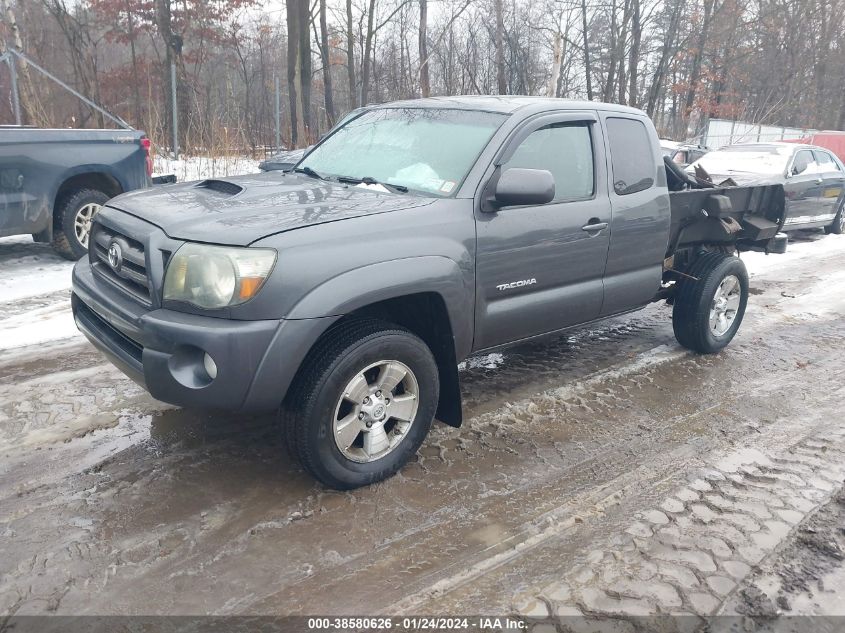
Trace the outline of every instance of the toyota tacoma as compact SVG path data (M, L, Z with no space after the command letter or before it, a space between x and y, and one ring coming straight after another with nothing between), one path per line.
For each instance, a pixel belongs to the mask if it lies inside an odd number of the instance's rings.
M72 304L77 325L111 361L160 400L188 407L281 411L287 446L309 472L329 487L347 489L389 478L416 454L435 418L452 426L462 424L458 363L472 354L555 333L663 300L673 303L674 332L681 345L700 353L715 353L728 344L741 324L748 297L748 274L737 253L744 250L783 251L783 186L713 187L663 160L656 130L643 112L625 106L529 97L448 97L401 102L362 108L318 143L292 170L174 185L124 194L109 201L94 220L89 257L74 268Z

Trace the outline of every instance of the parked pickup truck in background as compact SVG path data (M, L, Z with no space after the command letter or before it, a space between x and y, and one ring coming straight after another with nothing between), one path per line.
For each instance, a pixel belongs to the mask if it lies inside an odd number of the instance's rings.
M679 343L700 353L716 353L733 338L742 321L748 297L748 277L738 250L784 250L782 186L702 188L671 161L664 163L655 129L644 112L623 106L527 97L452 97L403 102L364 108L315 146L294 170L185 184L126 194L111 200L95 220L90 255L74 267L72 305L78 326L117 366L163 401L191 407L282 410L287 444L307 470L328 486L344 489L390 477L415 454L435 418L456 427L462 423L457 364L467 356L633 310L657 300L672 301L674 330Z
M92 221L102 206L110 198L121 193L150 186L152 169L149 139L140 131L112 130L42 129L0 126L0 237L31 233L35 241L51 243L57 252L68 259L77 259L86 254Z

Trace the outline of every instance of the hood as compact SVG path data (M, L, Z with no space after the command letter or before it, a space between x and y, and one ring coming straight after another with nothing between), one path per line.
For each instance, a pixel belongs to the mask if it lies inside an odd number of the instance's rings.
M156 225L174 239L243 246L273 234L328 222L424 206L432 203L433 199L371 190L366 188L319 180L295 173L267 172L267 173L154 187L121 195L109 201L108 205Z
M710 174L713 182L718 186L728 180L732 180L738 186L765 185L782 184L784 179L776 175L765 175L742 172L734 172L726 174Z

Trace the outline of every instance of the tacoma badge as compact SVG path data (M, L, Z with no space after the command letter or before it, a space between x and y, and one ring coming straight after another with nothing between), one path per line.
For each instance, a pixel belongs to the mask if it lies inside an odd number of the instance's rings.
M500 291L522 287L532 285L537 283L536 278L533 278L525 280L521 280L509 283L496 285L496 288Z

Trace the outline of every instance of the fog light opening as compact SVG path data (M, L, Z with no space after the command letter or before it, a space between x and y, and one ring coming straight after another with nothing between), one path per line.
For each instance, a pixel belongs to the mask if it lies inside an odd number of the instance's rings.
M204 368L210 379L215 380L218 374L218 369L216 364L212 357L208 353L204 353L203 362Z

